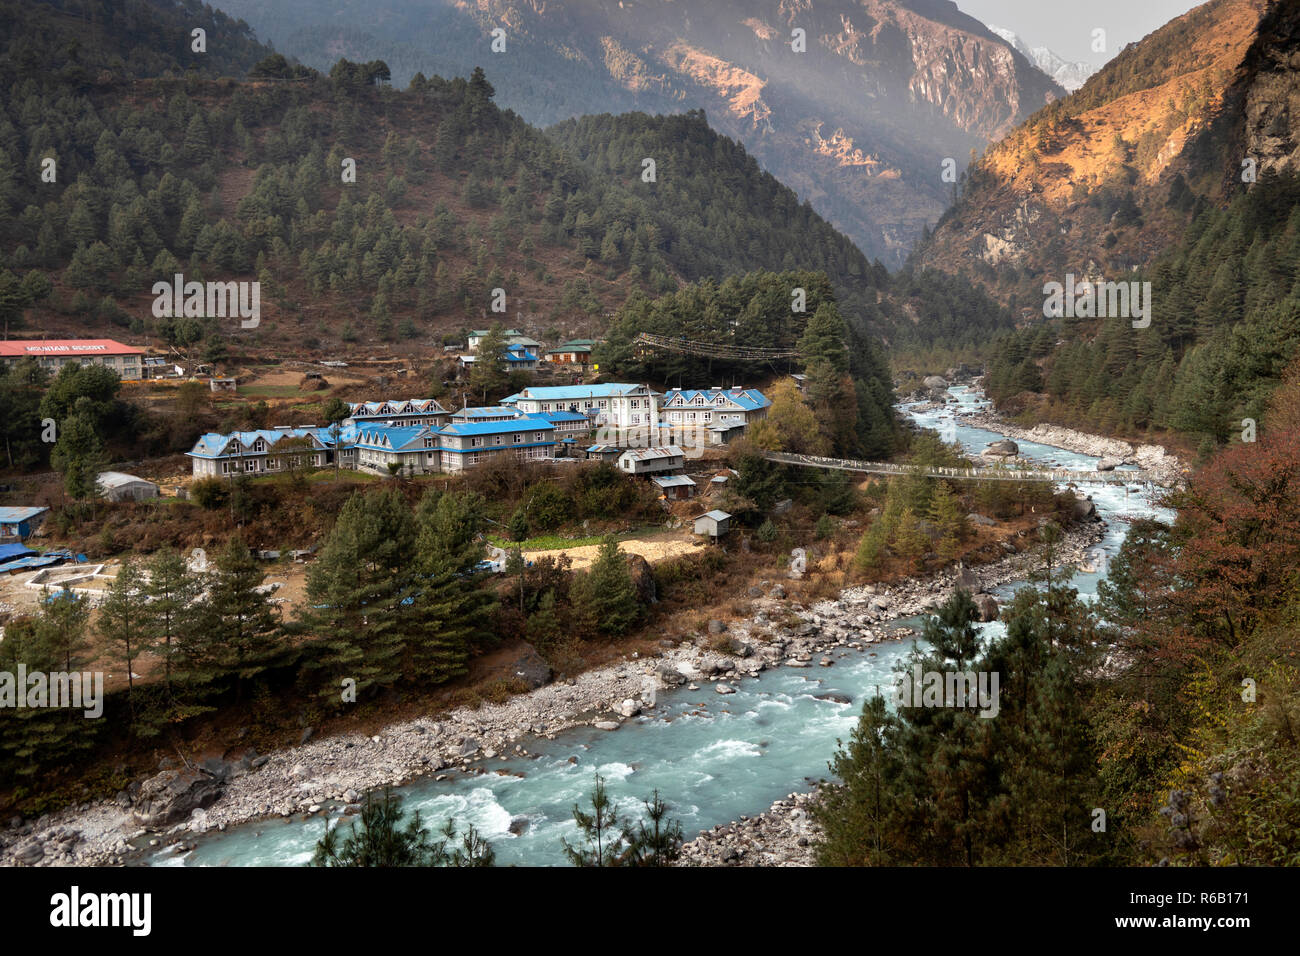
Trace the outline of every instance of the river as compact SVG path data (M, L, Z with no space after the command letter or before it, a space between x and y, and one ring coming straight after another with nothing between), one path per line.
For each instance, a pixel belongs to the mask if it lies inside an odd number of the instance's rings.
M657 706L612 733L585 726L526 743L530 755L493 763L491 772L476 776L453 771L443 781L422 777L399 788L408 811L418 809L429 826L438 827L449 817L474 825L495 848L498 864L563 865L562 839L577 839L572 806L586 801L596 772L606 779L609 792L624 811L636 811L657 787L689 840L698 831L766 810L774 801L826 777L837 739L848 738L867 696L890 687L894 665L912 649L911 639L834 650L832 668L770 668L753 680L739 681L734 695L718 696L711 684L660 692ZM147 860L154 865L301 865L308 861L326 823L324 815L261 820L200 837L193 851L180 855L168 848ZM924 410L905 403L900 410L975 454L1004 435L962 424L963 413L987 407L980 394L959 385L949 390L957 403ZM1126 518L1144 516L1173 517L1144 494L1113 485L1088 485L1099 514L1109 525L1100 547L1109 556L1115 554L1127 530ZM1097 459L1051 446L1020 441L1021 457L1060 468L1094 472ZM1072 583L1085 597L1095 595L1099 573L1077 573ZM851 705L815 698L831 690L852 696ZM529 822L520 835L509 832L511 821L523 817ZM980 624L988 637L1001 632L1001 623ZM995 591L1001 602L1022 582ZM914 626L915 618L894 623Z

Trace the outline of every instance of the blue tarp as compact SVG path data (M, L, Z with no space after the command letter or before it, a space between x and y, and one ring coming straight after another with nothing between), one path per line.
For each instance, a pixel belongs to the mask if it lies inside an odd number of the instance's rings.
M0 563L37 554L38 552L19 543L14 543L10 544L0 544Z

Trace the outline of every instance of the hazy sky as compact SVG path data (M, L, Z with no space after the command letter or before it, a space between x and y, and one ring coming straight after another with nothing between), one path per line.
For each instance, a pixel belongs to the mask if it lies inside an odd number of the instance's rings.
M959 9L983 22L1012 30L1031 46L1047 46L1065 59L1085 61L1100 66L1121 50L1128 43L1140 39L1175 17L1198 5L1198 0L955 0ZM1106 53L1097 53L1092 50L1093 30L1099 27L1106 31Z

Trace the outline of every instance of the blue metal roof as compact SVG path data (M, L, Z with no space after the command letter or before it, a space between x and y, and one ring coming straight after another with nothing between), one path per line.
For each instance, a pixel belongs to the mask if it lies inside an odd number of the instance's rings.
M553 441L543 441L539 442L513 443L509 445L469 448L452 448L443 446L440 450L442 454L471 454L486 451L497 450L530 448L535 447L552 447L559 443Z
M21 544L14 543L0 545L0 563L23 557L39 554L37 552Z
M583 413L567 411L560 411L558 412L548 412L530 413L528 417L545 420L553 423L577 421L588 422L588 416Z
M637 384L618 383L574 386L529 387L522 392L503 400L505 402L525 398L530 400L557 401L618 397L643 387Z
M46 506L29 506L27 507L0 507L0 522L7 523L17 523L26 521L49 510Z
M687 476L680 475L678 476L654 476L651 480L660 487L695 486L695 482Z
M456 422L448 424L437 430L437 434L444 434L460 436L472 436L500 434L539 430L550 430L554 427L548 422L530 416L523 418L499 421L477 422Z
M372 448L387 448L393 450L400 449L432 432L427 426L371 426L360 429L357 440L357 445Z
M680 394L686 403L693 401L696 396L704 396L708 405L699 407L718 407L714 403L719 396L723 396L743 409L751 411L769 406L772 402L758 389L734 390L730 389L714 390L670 389L665 392L661 408L667 408L676 396Z
M453 418L470 418L468 419L499 417L508 415L514 417L520 414L517 409L502 405L483 407L469 407L463 408L453 413Z

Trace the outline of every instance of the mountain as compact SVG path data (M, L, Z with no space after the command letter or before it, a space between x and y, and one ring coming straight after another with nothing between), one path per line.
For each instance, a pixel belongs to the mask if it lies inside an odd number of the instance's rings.
M1015 32L989 24L989 30L1003 39L1066 90L1072 92L1078 90L1095 70L1091 64L1081 61L1068 61L1047 47L1030 47Z
M1295 168L1300 155L1300 116L1294 106L1300 87L1300 75L1290 64L1300 27L1300 5L1293 0L1213 0L1176 19L1116 56L1077 92L1044 108L991 148L968 170L961 196L914 255L915 265L968 273L997 290L1002 299L1027 304L1026 315L1041 309L1043 281L1067 274L1118 276L1146 263L1181 237L1193 217L1208 204L1220 208L1262 176Z
M385 60L399 86L418 71L461 76L482 65L498 92L498 101L534 123L547 125L584 114L633 110L666 114L702 107L716 129L742 142L751 155L855 241L868 255L894 267L951 199L953 185L940 176L946 158L957 167L1064 90L1000 38L946 0L719 0L690 4L668 0L480 0L474 4L445 0L224 0L222 7L244 17L281 49L322 70L340 56ZM491 52L492 30L504 30L505 52ZM792 49L794 29L806 31L806 53Z

